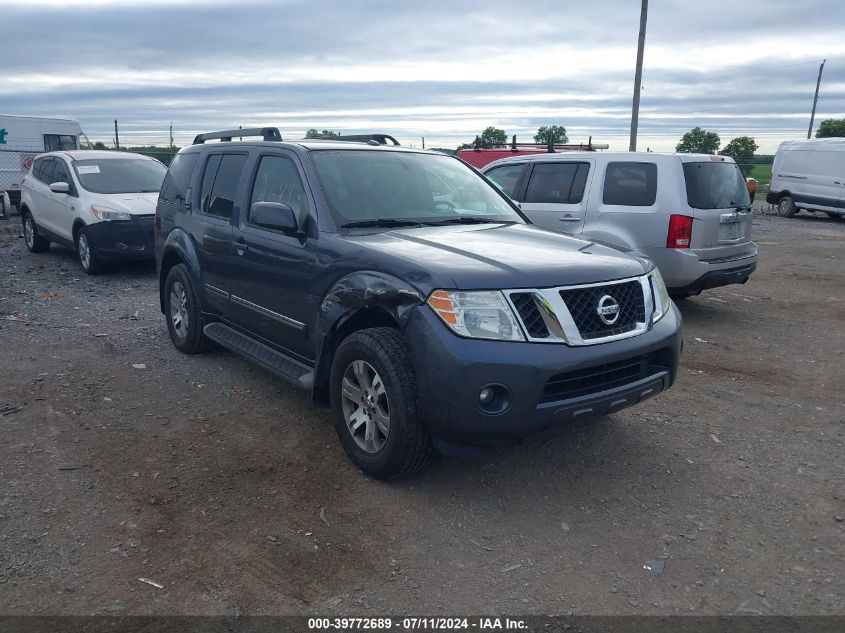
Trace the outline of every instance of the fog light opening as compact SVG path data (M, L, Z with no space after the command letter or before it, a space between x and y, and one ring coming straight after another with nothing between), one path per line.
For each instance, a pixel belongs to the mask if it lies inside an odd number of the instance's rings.
M479 409L484 413L491 415L496 415L504 412L509 408L511 395L509 389L503 385L499 384L489 384L480 389L477 396Z

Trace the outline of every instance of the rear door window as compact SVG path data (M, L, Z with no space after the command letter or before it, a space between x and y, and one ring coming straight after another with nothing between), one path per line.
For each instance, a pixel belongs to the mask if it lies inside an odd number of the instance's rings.
M206 214L224 219L231 219L234 207L239 184L247 156L246 154L216 154L210 156L206 165L200 199L201 211Z
M628 162L609 162L606 171L603 198L604 205L637 206L653 206L656 200L657 184L657 165L652 163Z
M700 209L722 209L742 207L750 205L750 199L745 181L736 163L709 161L706 162L685 162L683 166L686 184L688 204L693 208Z
M514 191L525 165L523 162L519 164L511 164L499 166L492 169L484 175L498 185L505 194L513 199Z
M539 162L534 164L525 194L525 203L543 203L576 204L582 201L590 163L572 162Z

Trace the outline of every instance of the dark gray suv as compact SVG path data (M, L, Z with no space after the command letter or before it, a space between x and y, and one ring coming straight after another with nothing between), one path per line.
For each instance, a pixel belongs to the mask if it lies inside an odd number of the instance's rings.
M651 261L607 246L536 228L507 197L471 167L455 157L369 142L319 141L283 142L276 128L203 134L173 158L157 206L155 241L162 307L174 346L188 355L206 351L215 341L311 392L316 402L330 404L338 436L354 464L378 479L402 476L426 466L433 451L514 441L576 421L615 412L658 394L673 383L681 349L681 319ZM263 142L231 142L234 136L263 135Z

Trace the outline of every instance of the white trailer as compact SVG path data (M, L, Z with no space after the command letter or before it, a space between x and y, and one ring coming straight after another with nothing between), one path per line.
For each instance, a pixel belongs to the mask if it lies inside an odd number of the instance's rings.
M32 159L38 154L48 151L81 149L90 146L87 138L84 134L78 121L60 118L44 118L24 116L4 115L0 114L0 215L9 213L7 206L9 202L17 208L20 202L20 181L31 167Z

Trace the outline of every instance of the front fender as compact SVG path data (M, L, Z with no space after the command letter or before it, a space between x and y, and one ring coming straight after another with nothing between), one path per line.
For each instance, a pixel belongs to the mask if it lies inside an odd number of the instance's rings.
M412 309L424 303L426 298L419 289L394 276L376 271L359 271L338 279L322 299L315 325L314 339L317 363L315 381L315 390L327 382L334 351L348 329L356 325L352 320L365 314L372 315L361 322L365 323L371 318L379 325L383 325L382 320L389 320L402 328L407 324Z

